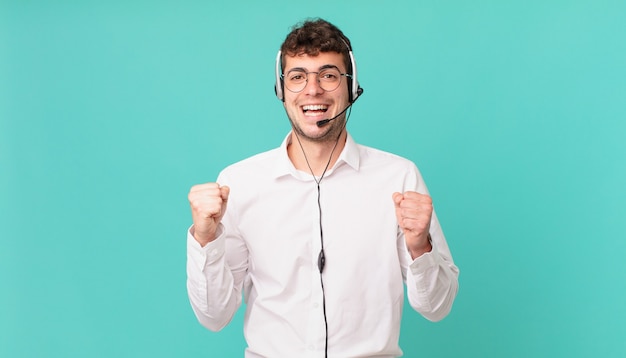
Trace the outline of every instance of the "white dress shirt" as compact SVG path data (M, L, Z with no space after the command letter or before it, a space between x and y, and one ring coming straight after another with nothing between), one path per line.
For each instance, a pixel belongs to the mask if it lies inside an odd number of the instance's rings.
M202 247L193 238L193 227L188 233L187 287L191 305L200 323L214 332L228 324L244 299L246 305L244 333L247 342L246 357L324 357L326 335L323 308L324 299L328 329L328 357L396 357L403 354L398 344L405 283L411 307L433 322L442 319L449 313L458 288L458 273L435 213L431 222L432 251L412 260L406 246L404 236L398 226L392 196L394 192L415 191L427 194L427 188L417 168L411 161L392 154L356 144L349 134L346 144L336 164L328 170L320 185L321 216L326 264L322 275L323 291L317 262L321 246L317 185L311 174L296 170L287 155L288 136L279 148L259 154L228 167L220 173L217 183L231 187L228 206L215 240Z

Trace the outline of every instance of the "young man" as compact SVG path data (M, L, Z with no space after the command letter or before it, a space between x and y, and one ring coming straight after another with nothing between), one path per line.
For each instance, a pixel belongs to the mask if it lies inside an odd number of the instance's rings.
M357 144L346 131L347 111L362 92L356 79L356 68L349 41L338 28L322 19L302 23L288 35L278 55L276 93L283 102L292 130L279 148L248 158L223 170L215 183L195 185L188 194L194 223L188 233L188 295L197 318L208 329L216 331L227 325L244 299L246 303L244 332L248 345L245 357L395 357L403 354L398 344L405 285L411 306L429 320L438 321L449 313L458 289L458 273L436 216L424 182L416 166L404 158Z

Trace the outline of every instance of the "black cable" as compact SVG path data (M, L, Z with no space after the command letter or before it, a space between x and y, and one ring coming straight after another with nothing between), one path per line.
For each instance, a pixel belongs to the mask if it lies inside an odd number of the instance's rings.
M319 179L317 179L309 162L298 134L295 128L293 132L295 134L307 165L317 186L317 200L319 215L319 220L321 249L318 258L318 267L320 274L320 280L322 292L322 305L325 328L325 357L328 358L328 324L326 312L325 295L323 279L323 275L322 275L325 264L324 241L322 225L321 193L320 184L328 169L339 140L347 125L347 123L351 113L351 105L344 121L343 127L336 138L335 143L331 152L327 163Z
M324 286L322 273L325 265L325 260L324 245L322 223L322 219L321 200L320 202L321 194L319 182L317 186L318 196L319 222L320 231L321 249L318 258L318 266L320 273L320 281L322 292L322 306L324 319L325 329L325 357L328 357L328 325L326 311Z

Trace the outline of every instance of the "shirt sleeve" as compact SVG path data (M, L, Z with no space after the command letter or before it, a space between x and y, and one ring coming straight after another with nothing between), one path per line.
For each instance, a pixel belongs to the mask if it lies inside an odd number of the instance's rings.
M448 315L458 291L458 283L459 269L455 264L435 211L433 211L430 227L432 250L413 260L407 248L402 230L398 229L398 252L400 256L406 281L408 300L413 309L430 321L439 321ZM407 182L407 190L414 190L418 192L428 194L426 186L417 168L415 166Z
M221 223L217 233L217 238L203 247L193 238L193 228L190 228L187 234L187 290L191 305L196 316L200 323L208 329L214 331L219 331L228 324L241 304L242 298L241 292L247 269L247 249L241 241L229 237ZM227 259L225 252L230 252Z

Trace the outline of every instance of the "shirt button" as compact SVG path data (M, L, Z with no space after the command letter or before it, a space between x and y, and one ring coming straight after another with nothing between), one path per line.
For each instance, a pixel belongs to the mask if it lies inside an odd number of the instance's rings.
M317 309L319 306L319 304L318 303L314 303L313 306L313 308Z
M209 254L211 255L209 256L215 256L217 253L217 249L212 249L214 250L211 250Z
M313 351L314 350L314 346L313 345L309 345L308 348L308 350Z

